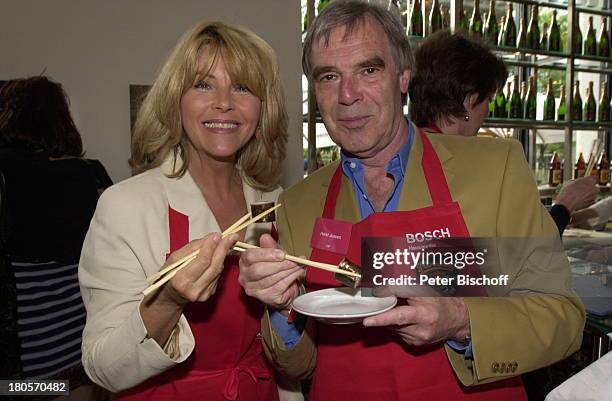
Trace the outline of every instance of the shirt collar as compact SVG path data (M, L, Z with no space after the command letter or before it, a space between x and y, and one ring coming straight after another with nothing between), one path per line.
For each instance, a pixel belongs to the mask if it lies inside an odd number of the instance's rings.
M387 167L387 171L391 173L395 172L398 170L404 178L409 156L409 155L414 135L414 130L412 124L407 120L408 131L404 142L397 153L389 160ZM342 151L341 154L341 163L342 169L345 175L351 175L351 170L361 170L362 166L359 158L351 156ZM401 168L397 169L399 165ZM352 162L353 164L351 169Z

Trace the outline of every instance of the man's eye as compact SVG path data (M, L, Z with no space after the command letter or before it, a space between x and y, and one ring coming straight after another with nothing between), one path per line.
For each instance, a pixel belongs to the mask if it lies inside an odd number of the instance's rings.
M378 72L379 70L378 68L374 67L369 67L364 69L364 73L367 75L372 75Z
M335 79L335 75L331 74L325 74L320 77L320 81L326 82L327 81L333 81Z

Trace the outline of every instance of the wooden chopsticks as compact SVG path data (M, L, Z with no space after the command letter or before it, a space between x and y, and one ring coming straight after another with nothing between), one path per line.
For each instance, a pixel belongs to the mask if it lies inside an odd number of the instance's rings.
M147 280L151 285L142 292L145 296L154 291L173 278L176 273L186 266L198 256L200 250L197 249L184 257L168 266L162 270L148 277ZM240 231L249 225L257 221L263 217L279 208L282 204L278 204L271 208L250 219L252 213L248 213L242 217L222 233L222 238Z
M199 253L199 248L179 260L171 264L162 270L148 277L147 280L151 285L142 292L145 296L156 290L173 278L176 273L186 266L196 258ZM282 204L277 205L251 218L251 213L247 213L222 233L222 238L240 231L249 225L256 222L270 213L279 208ZM332 272L357 277L361 276L356 273L340 269L335 265L312 261L286 254L285 259L298 263ZM238 241L232 249L239 252L243 252L249 249L255 249L260 247L253 245Z
M362 277L358 274L353 272L343 270L339 268L335 265L313 261L306 259L286 254L284 258L291 261L301 264L313 267L332 272L356 277ZM246 249L256 249L260 247L246 243L238 241L233 248L234 250L242 252L246 251Z
M589 162L585 172L585 177L589 177L598 160L601 156L601 153L603 153L602 144L600 140L595 138L589 158Z

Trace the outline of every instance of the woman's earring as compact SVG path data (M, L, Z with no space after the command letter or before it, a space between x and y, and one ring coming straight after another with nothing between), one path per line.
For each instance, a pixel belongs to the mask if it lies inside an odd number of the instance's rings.
M469 114L466 114L464 118L464 119L466 122L470 120L470 118Z

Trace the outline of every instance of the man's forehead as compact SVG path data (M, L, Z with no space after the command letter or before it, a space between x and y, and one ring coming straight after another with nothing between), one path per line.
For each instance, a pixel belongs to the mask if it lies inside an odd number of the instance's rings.
M328 34L322 36L314 46L314 48L332 48L349 44L360 44L375 43L379 46L389 45L386 33L382 27L377 21L370 17L366 17L351 24L338 26L330 30Z

